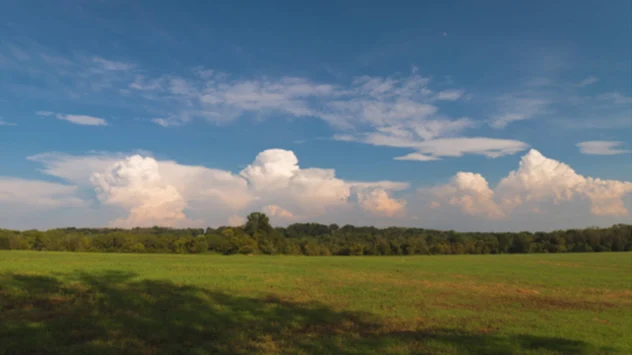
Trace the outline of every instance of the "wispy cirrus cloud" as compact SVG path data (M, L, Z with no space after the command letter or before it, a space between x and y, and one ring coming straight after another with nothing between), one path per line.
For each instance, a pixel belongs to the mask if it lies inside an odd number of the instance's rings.
M622 149L624 142L618 141L603 141L598 140L594 141L586 141L578 143L577 146L582 154L591 155L614 155L631 153L632 151L627 149Z
M441 138L426 140L418 140L400 136L396 136L379 133L372 133L357 136L349 135L335 135L335 139L343 141L359 142L379 146L385 146L416 149L418 151L401 157L394 158L398 160L406 160L429 161L437 160L443 157L458 157L468 154L482 155L491 158L495 158L516 153L527 149L529 145L523 142L516 140L478 137L465 137Z
M0 117L0 126L17 126L17 124L15 123L6 121Z
M97 117L85 115L69 114L56 113L48 111L37 111L35 114L39 116L46 117L54 116L56 119L67 121L77 125L98 126L106 126L109 124L105 119Z
M515 122L534 118L541 114L545 113L551 101L542 97L535 96L527 94L517 94L512 95L507 95L503 96L498 99L499 104L498 113L492 116L489 123L492 128L499 129L503 129L509 124Z
M200 77L194 80L174 77L153 78L137 77L129 88L166 100L181 100L195 104L180 113L153 118L153 122L164 127L176 126L187 122L194 117L201 117L213 121L229 120L244 114L264 115L278 113L295 117L315 117L327 122L338 131L361 132L336 134L335 139L385 146L419 148L432 153L432 158L411 155L399 159L436 160L440 156L457 156L470 153L497 156L517 151L515 146L499 147L491 143L495 139L489 138L485 141L475 138L476 144L470 145L474 141L463 138L464 148L458 152L446 150L446 146L434 149L435 144L441 145L442 141L425 144L420 143L442 137L457 137L466 130L477 126L476 122L467 117L451 118L440 114L434 101L453 101L461 99L465 93L464 89L444 90L436 94L428 86L431 80L416 73L404 76L361 76L353 79L349 85L316 83L304 78L286 77L274 80L268 78L233 80L228 74L198 69L194 72ZM497 144L506 145L508 141L499 140Z
M585 87L596 83L599 82L600 79L594 76L590 76L588 77L587 77L577 84L578 87Z
M21 74L19 82L7 80L0 83L0 88L5 87L10 92L20 97L26 94L58 99L63 98L75 100L80 98L85 101L90 100L102 100L102 95L97 95L108 91L118 94L118 90L133 79L133 72L137 66L132 63L110 60L102 57L77 54L69 55L63 55L37 43L28 41L19 46L11 43L0 43L0 55L3 59L0 63L0 71L7 71Z
M613 92L609 92L598 95L597 98L599 100L613 103L619 105L628 105L632 104L632 96L627 96L617 91L611 91Z
M456 101L465 102L472 95L448 82L437 84L437 90L430 76L421 76L418 68L407 74L361 76L333 83L321 82L305 77L286 76L274 77L263 76L239 77L203 67L196 67L188 73L155 75L133 63L96 56L82 56L64 57L48 53L28 53L30 63L35 59L46 64L35 69L51 68L43 75L55 76L50 80L59 83L70 82L69 92L77 98L99 93L107 93L115 104L137 106L146 116L147 120L164 127L179 126L198 119L224 124L242 116L300 118L315 118L327 122L336 133L335 139L382 146L411 148L411 153L395 158L401 160L429 161L471 154L493 157L514 154L529 147L527 143L511 139L501 139L468 134L470 130L481 127L485 122L492 128L502 129L514 122L543 117L557 111L560 105L584 105L587 100L602 102L603 106L624 108L632 99L617 91L600 94L586 99L575 94L573 90L578 91L576 84L561 84L539 78L537 85L524 85L518 90L487 99L493 108L484 114L475 114L470 117L451 117L444 108ZM77 124L103 126L109 123L101 117L40 112ZM24 63L14 56L11 63L26 69ZM595 77L588 77L582 82L594 82ZM452 148L447 144L459 144L460 148Z
M55 115L55 113L50 111L40 110L42 111L36 111L35 114L39 116L48 117L46 116L51 116Z
M437 100L454 101L455 101L461 98L464 94L464 90L458 89L453 89L451 90L444 90L438 93L436 97Z
M124 71L133 69L137 66L134 64L124 62L108 60L101 57L92 57L92 61L100 66L102 69L110 71Z
M80 125L95 126L106 126L108 125L107 121L101 118L91 116L83 115L61 114L57 114L55 117L58 119L67 121L76 124Z
M26 206L37 209L53 209L63 207L76 207L85 205L85 201L76 196L77 188L76 186L54 183L43 181L0 176L0 205L8 205L13 207Z

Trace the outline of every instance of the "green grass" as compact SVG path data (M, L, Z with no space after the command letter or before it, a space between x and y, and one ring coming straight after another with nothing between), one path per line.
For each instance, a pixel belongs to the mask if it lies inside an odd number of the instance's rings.
M346 354L565 354L632 353L632 253L387 257L290 257L68 253L1 251L0 256L0 354L26 353L183 354L229 353Z

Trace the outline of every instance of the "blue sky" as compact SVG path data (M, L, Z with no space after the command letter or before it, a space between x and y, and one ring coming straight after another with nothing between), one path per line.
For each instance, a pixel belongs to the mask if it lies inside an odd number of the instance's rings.
M386 225L407 225L465 230L545 229L630 222L632 103L632 23L630 1L614 1L446 2L314 2L310 5L293 2L251 3L240 6L196 1L159 3L146 1L35 1L5 2L0 7L0 207L12 211L0 217L0 226L15 228L47 228L61 226L204 225L239 224L239 217L253 210L266 210L277 224L308 221Z

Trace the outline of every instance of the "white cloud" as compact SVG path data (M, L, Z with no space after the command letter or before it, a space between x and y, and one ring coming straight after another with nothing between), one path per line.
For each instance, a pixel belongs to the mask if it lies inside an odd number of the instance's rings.
M254 162L241 171L239 174L248 180L255 190L265 190L267 191L287 188L291 179L300 169L298 166L298 159L292 151L280 149L268 149L258 154Z
M40 171L48 175L54 176L80 186L90 186L90 179L93 173L98 172L102 172L127 156L121 153L93 153L92 155L78 156L55 152L51 152L28 156L28 160L40 163L44 166Z
M316 214L322 214L328 209L345 205L350 194L349 188L344 181L336 178L334 170L315 168L301 169L298 165L298 160L293 152L280 149L269 149L258 154L254 162L243 169L240 173L248 182L252 189L268 199L273 197L287 201L281 205L291 206L293 210L298 210L303 214L309 212Z
M451 101L455 101L461 98L464 94L464 90L461 90L453 89L451 90L445 90L438 93L436 99L439 100Z
M464 172L458 172L450 183L431 189L432 193L438 198L444 201L451 205L459 206L462 211L467 214L477 216L482 216L494 219L504 217L504 213L494 201L494 192L490 189L488 184L484 177L479 174ZM433 201L432 205L435 209L440 205L440 201Z
M104 126L108 125L107 121L101 118L91 116L83 115L61 114L56 114L56 119L64 120L76 124L80 125L97 126Z
M346 182L349 187L355 190L379 189L382 189L388 191L400 191L408 189L410 186L410 184L405 182L397 182L385 180L381 181L369 182L364 182L350 181Z
M632 128L632 122L629 112L623 112L617 113L609 117L600 116L581 119L574 118L562 120L560 122L565 128L582 129L627 129Z
M492 116L489 123L492 128L499 129L503 129L510 123L523 120L531 119L546 112L547 108L550 104L550 100L538 97L527 97L511 95L505 95L499 99L500 106L499 107L498 113Z
M42 172L63 179L83 188L92 188L95 173L105 176L111 175L113 167L125 167L126 171L133 171L135 167L140 170L149 167L154 170L147 172L153 174L160 183L158 187L171 186L164 191L169 192L175 190L179 194L195 220L211 218L210 222L219 223L222 218L228 218L228 214L242 209L249 205L254 197L248 190L247 181L227 171L197 166L182 165L172 161L164 160L159 161L145 155L141 160L137 154L135 160L129 161L129 155L118 153L99 153L83 156L74 156L57 153L46 153L29 157L29 159L43 164ZM130 174L127 182L119 189L133 189L147 186L148 191L157 191L155 186L147 183L139 176ZM167 208L178 207L178 203L164 204L160 200L144 202L141 200L137 201L146 205L159 204ZM180 223L172 218L163 223ZM149 218L145 224L151 224L156 221ZM120 205L124 209L129 210L129 205ZM165 214L177 215L178 210ZM166 193L161 193L156 196L165 197ZM130 222L139 220L131 217ZM153 165L157 165L157 173ZM143 207L139 207L138 211L142 211Z
M409 187L407 183L388 181L365 182L345 181L336 177L334 169L301 168L293 152L280 149L271 149L259 153L253 163L244 168L239 175L227 171L198 166L183 165L173 161L155 159L146 154L96 153L84 156L74 156L57 153L47 153L29 157L30 160L43 164L42 172L69 182L88 195L90 190L95 191L101 204L117 209L118 217L109 221L111 225L131 227L160 225L169 226L214 225L223 224L233 215L243 215L252 210L266 210L276 217L287 220L298 215L308 219L352 210L359 207L351 197L377 189L388 191L400 191Z
M613 92L604 93L597 96L597 99L604 101L609 101L615 104L622 105L627 105L632 104L632 97L628 96L626 96L617 91L613 91Z
M235 227L242 226L246 223L245 218L242 217L238 215L233 215L229 217L227 222L229 227L230 226Z
M406 200L399 200L391 198L387 192L383 189L378 188L370 191L360 192L358 195L358 201L360 206L365 210L375 215L391 217L403 213L406 205Z
M335 177L335 173L333 169L308 168L299 170L292 178L289 189L293 199L297 205L303 212L308 211L314 214L323 214L329 210L338 207L343 207L347 205L347 200L350 196L350 192L349 188L344 181Z
M174 186L167 184L160 175L157 161L152 158L145 158L135 155L114 164L102 173L97 172L92 175L91 181L95 188L100 201L106 204L115 205L129 210L129 216L112 221L113 226L122 227L151 226L155 225L170 226L179 226L191 225L184 212L187 203Z
M168 118L153 118L151 121L163 127L171 127L183 125L184 121L176 117L170 117Z
M412 123L406 128L401 128L403 129L411 130L424 140L431 140L438 137L447 137L456 135L467 129L476 126L475 122L466 117L453 120L443 119L435 119Z
M514 140L483 138L473 137L475 138L453 138L439 139L421 142L415 146L423 154L429 154L440 157L449 156L461 156L464 154L473 154L482 155L490 158L494 158L517 153L528 148L528 145L522 142Z
M553 85L553 81L549 78L541 77L536 77L527 81L526 84L527 87L547 87Z
M39 116L44 116L44 117L48 116L52 116L56 114L55 113L50 111L37 111L35 114Z
M419 153L409 153L408 155L393 158L396 160L402 160L423 161L432 161L439 160L441 159L435 156L432 156Z
M585 87L598 82L599 80L600 79L594 76L589 76L581 81L577 86L581 87Z
M245 78L240 78L204 68L194 68L193 75L181 76L168 74L156 76L138 74L133 64L119 62L98 57L68 59L48 55L46 61L56 69L52 72L75 77L80 84L72 88L78 98L92 91L114 90L124 105L141 105L145 111L150 106L151 122L164 127L180 126L194 119L203 119L218 123L225 123L245 115L250 115L262 118L273 116L300 117L314 117L325 121L337 130L356 132L366 136L384 134L402 137L401 133L410 134L408 139L414 141L453 137L474 126L474 121L468 118L451 118L439 113L439 108L434 104L439 100L454 101L464 96L464 90L447 87L437 93L429 87L431 79L418 74L418 68L408 75L370 76L359 76L346 83L335 83L317 82L308 78L287 76L273 78L264 76ZM58 114L58 118L79 124L108 125L103 118L79 115ZM82 86L91 86L89 91ZM49 115L53 112L42 112Z
M566 164L545 157L537 151L532 149L529 153L522 158L519 169L512 172L500 182L497 188L502 197L503 204L511 207L515 205L551 200L555 205L565 200L572 200L576 198L588 198L591 202L591 213L599 215L604 214L623 215L627 214L622 199L624 195L632 191L632 183L613 180L604 180L587 177L578 174Z
M581 209L584 203L588 202L590 213L596 216L624 216L629 214L622 199L632 191L632 182L609 180L587 177L578 174L566 164L545 157L539 152L533 149L522 158L518 169L509 173L493 190L489 188L487 181L480 174L459 172L451 183L426 190L435 197L435 208L443 204L456 205L468 215L484 215L493 219L508 217L515 218L516 214L537 212L544 215L548 212L554 214L564 210L571 211Z
M242 210L251 204L257 197L249 188L246 180L228 171L200 166L183 165L173 161L163 160L158 162L160 174L165 181L174 186L187 202L189 207L200 212L200 219L205 212L217 209L233 211Z
M20 61L27 61L31 59L29 55L26 52L15 46L10 46L11 48L11 53L14 57Z
M160 118L155 118L151 120L151 121L163 127L168 127L172 126L172 124L168 119Z
M73 186L37 180L33 180L5 177L0 177L0 205L7 204L6 208L21 206L27 206L31 209L53 209L63 207L75 207L84 206L86 202L75 196L77 188Z
M282 225L298 218L325 223L343 223L389 225L398 224L462 230L523 230L564 228L621 223L629 216L626 205L632 191L632 182L605 180L581 176L565 164L544 157L534 150L524 156L518 169L512 172L492 189L480 174L460 172L447 184L424 190L420 200L405 195L408 183L389 181L346 181L337 177L332 169L300 167L296 157L291 151L273 150L258 155L254 162L242 170L243 175L205 167L185 165L173 161L156 159L146 154L94 153L82 157L55 153L41 154L28 158L43 165L42 172L63 180L64 184L11 178L0 178L0 208L12 214L0 217L4 225L30 228L66 225L101 226L107 225L130 226L140 225L209 226L242 224L242 217L252 211L264 211ZM392 197L395 192L405 193L401 198Z
M101 66L102 69L110 71L125 71L130 70L135 68L134 64L127 63L115 61L107 60L103 58L99 57L93 57L93 62Z
M387 134L375 133L362 136L344 135L336 135L333 139L344 141L355 141L378 146L385 146L416 149L419 152L396 158L398 160L412 160L427 161L436 160L441 157L459 157L465 154L471 154L482 155L491 158L495 158L507 155L511 155L526 149L530 146L523 142L515 140L476 137L464 138L466 137L444 138L422 141L416 140L410 137Z
M436 116L438 108L431 103L437 100L456 100L463 95L463 89L445 90L435 95L428 85L431 80L414 73L407 76L359 76L347 85L320 83L304 78L297 77L233 79L228 75L205 70L204 75L194 79L170 76L154 78L136 77L129 86L146 98L161 103L167 102L176 103L182 107L180 111L153 118L153 122L165 127L180 125L196 117L216 122L227 122L248 113L262 117L279 114L296 117L315 117L325 121L335 128L343 130L354 129L377 130L392 127L413 128L452 122L450 118ZM462 119L456 121L457 126L463 124Z
M581 153L589 155L611 155L624 154L632 152L631 150L624 149L620 149L624 142L616 141L585 141L577 144L581 152Z
M288 219L295 218L294 214L291 212L277 205L267 205L262 208L263 212L271 217L287 218Z
M17 124L10 122L4 121L1 117L0 120L0 126L17 126Z

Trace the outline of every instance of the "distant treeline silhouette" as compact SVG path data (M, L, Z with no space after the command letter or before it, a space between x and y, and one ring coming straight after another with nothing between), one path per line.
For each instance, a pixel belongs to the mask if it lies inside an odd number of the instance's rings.
M608 228L571 229L548 232L508 232L500 233L443 231L418 228L408 228L392 227L386 228L327 225L315 223L296 223L284 228L272 228L265 213L251 213L243 226L200 229L191 228L181 229L159 227L126 229L110 228L65 228L42 231L35 230L19 231L0 229L0 249L93 252L179 253L262 254L317 255L401 255L533 253L583 252L632 251L632 225L618 224Z

